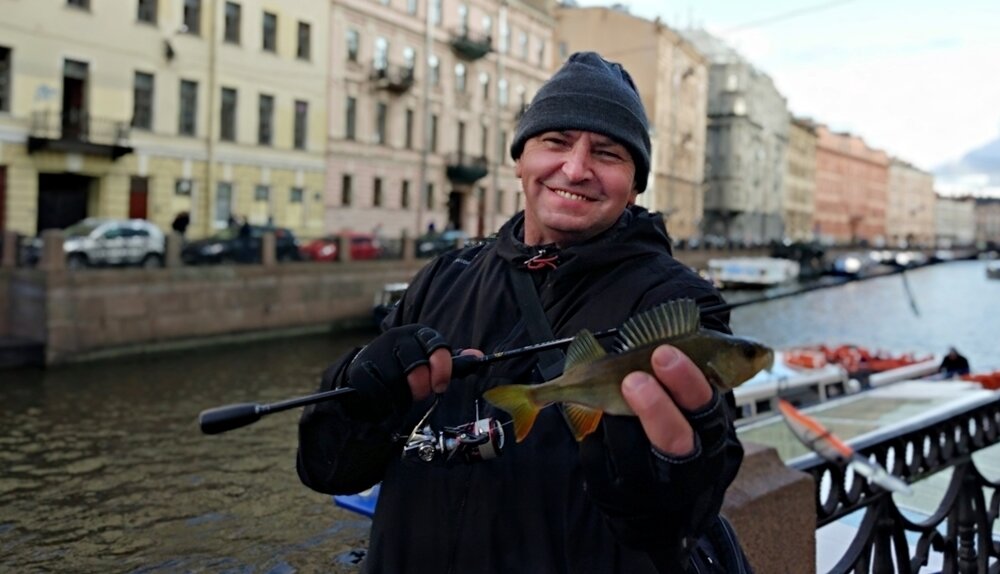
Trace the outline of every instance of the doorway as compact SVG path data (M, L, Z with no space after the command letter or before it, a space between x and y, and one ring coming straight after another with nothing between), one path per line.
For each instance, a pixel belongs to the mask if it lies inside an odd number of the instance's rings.
M93 178L69 173L49 174L39 174L38 195L37 230L39 234L46 229L63 229L87 217L88 197Z
M88 75L88 63L66 59L64 63L61 121L62 133L62 139L71 139L84 141L88 139L88 130L86 108L86 95Z
M448 229L463 229L462 217L464 204L464 193L454 190L450 192L448 200Z
M148 177L132 176L130 180L129 199L129 219L148 219Z

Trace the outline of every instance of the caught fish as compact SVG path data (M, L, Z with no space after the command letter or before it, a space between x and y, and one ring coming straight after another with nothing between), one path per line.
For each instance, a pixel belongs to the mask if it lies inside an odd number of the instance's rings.
M797 438L811 450L826 460L839 464L847 464L856 472L889 491L912 495L912 489L906 482L888 472L883 466L859 454L849 445L841 440L814 418L803 413L784 399L779 399L778 406L786 423Z
M582 330L569 346L562 376L539 385L503 385L486 391L483 396L495 406L511 414L517 442L521 442L530 431L541 408L554 403L565 403L565 414L577 440L581 440L596 429L603 413L615 415L635 415L621 394L621 382L626 375L635 371L651 372L651 355L660 344L669 344L676 347L694 362L710 382L723 391L730 390L751 378L762 369L771 369L774 357L772 349L755 341L701 328L699 307L692 299L681 299L668 302L629 319L619 330L616 353L608 354L590 331Z

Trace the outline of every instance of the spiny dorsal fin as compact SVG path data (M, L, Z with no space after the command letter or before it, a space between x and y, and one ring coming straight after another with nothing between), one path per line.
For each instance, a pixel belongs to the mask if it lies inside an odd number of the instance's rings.
M596 429L601 419L603 412L600 410L590 408L582 405L570 403L565 403L564 409L568 423L577 441L582 441L585 437Z
M566 353L567 357L564 367L564 373L578 366L588 364L606 355L606 352L591 332L585 329L580 331L571 343Z
M623 350L632 349L674 338L694 332L699 328L700 320L700 311L693 299L678 299L663 304L630 318L622 327L619 332L619 347Z

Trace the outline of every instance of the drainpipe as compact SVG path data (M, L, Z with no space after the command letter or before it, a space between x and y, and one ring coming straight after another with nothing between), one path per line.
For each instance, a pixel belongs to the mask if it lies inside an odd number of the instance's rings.
M216 23L217 9L217 0L211 0L209 12L208 57L207 106L208 106L206 134L206 188L202 193L201 212L204 216L204 223L200 226L206 235L211 235L213 223L212 210L212 202L216 176L214 131L217 124L216 116L217 50L217 27ZM232 211L233 199L230 196L230 208Z
M419 169L419 182L417 191L415 195L417 204L415 237L420 237L423 227L425 196L428 179L428 163L431 139L430 110L430 59L432 55L433 46L431 9L433 1L429 0L424 3L425 9L424 78L422 84L422 106L423 144L421 149Z

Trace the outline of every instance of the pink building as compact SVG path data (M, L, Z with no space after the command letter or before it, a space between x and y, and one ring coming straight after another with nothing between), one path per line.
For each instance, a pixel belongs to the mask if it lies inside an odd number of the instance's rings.
M860 137L851 134L831 132L826 126L817 125L816 174L814 228L818 237L827 242L843 243L862 240L878 243L885 241L890 159L884 151L871 148Z

